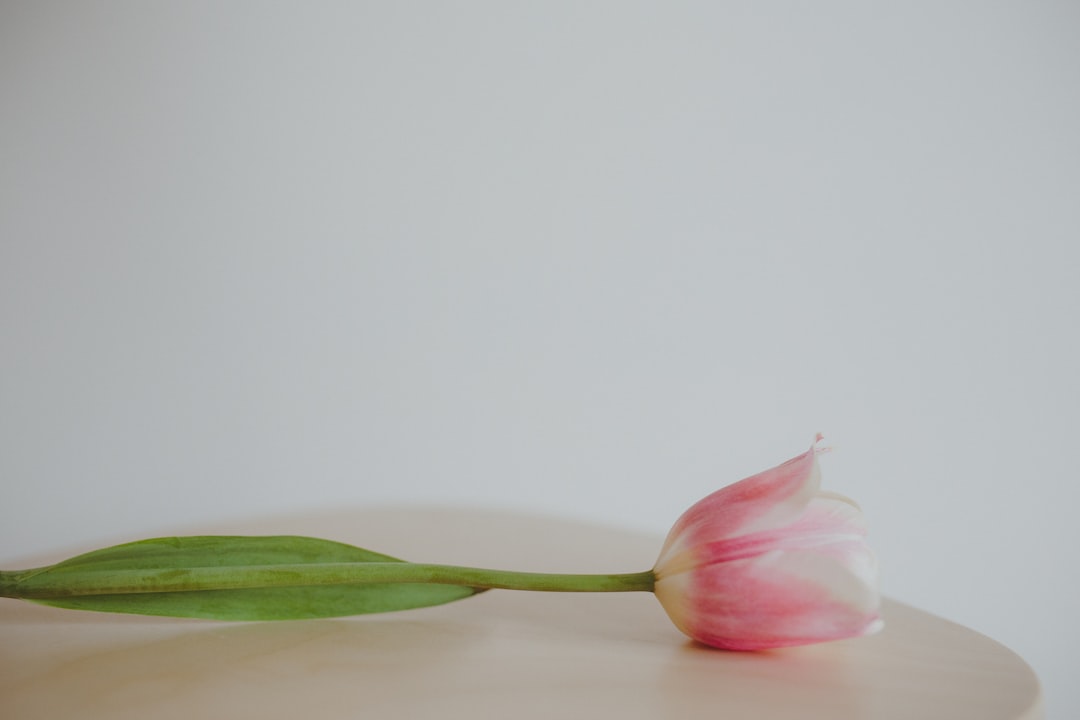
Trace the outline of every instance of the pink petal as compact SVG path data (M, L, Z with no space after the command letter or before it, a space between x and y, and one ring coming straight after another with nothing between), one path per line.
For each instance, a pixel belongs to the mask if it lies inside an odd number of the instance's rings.
M835 548L865 546L865 531L856 526L826 525L815 525L812 518L805 522L801 520L784 528L759 532L695 546L693 550L693 557L678 567L657 566L663 574L682 572L693 567L707 567L711 565L756 557L777 551L787 551L814 550L823 554L840 557Z
M683 579L681 591L686 592L683 631L703 643L722 648L748 650L806 644L862 635L877 626L879 599L876 590L841 561L814 551L801 552L776 552L768 556L719 564L693 573L688 584ZM849 547L841 555L847 559L855 551Z
M808 451L778 466L747 478L714 492L691 507L677 521L666 539L657 567L669 562L688 547L717 541L740 534L745 534L785 525L799 517L820 488L820 474L816 459L817 450L813 445Z

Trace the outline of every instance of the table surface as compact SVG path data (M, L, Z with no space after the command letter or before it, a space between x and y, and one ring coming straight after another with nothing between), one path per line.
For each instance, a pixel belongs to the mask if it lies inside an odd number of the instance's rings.
M731 653L702 647L679 635L650 593L566 594L493 591L440 607L354 618L268 623L228 623L66 611L0 598L0 716L8 720L35 718L189 718L517 717L717 718L964 718L1026 720L1042 717L1040 688L1032 670L1008 648L971 630L892 600L884 602L885 631L872 637L758 653ZM411 560L539 571L628 572L649 568L659 548L659 538L562 520L471 510L385 508L274 518L187 529L184 534L304 534L347 542ZM26 567L63 558L27 558ZM110 538L98 546L135 538Z

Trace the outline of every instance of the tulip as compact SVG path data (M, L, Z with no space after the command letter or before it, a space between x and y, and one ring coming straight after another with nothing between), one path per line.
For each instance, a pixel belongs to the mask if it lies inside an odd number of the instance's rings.
M0 571L0 595L71 609L231 620L303 619L401 610L452 602L491 588L571 592L653 591L676 626L691 638L716 648L752 650L807 644L867 634L881 628L875 558L866 543L861 510L846 497L821 491L816 446L779 466L719 490L691 507L674 525L652 570L615 574L553 574L414 563L332 541L294 536L206 536L158 538L101 549L46 567L20 571Z
M756 650L814 643L869 634L881 629L875 557L865 541L866 529L860 508L847 497L820 490L819 451L814 445L808 451L776 467L727 486L696 503L680 517L668 535L654 569L654 593L675 625L689 637L709 646L735 650Z

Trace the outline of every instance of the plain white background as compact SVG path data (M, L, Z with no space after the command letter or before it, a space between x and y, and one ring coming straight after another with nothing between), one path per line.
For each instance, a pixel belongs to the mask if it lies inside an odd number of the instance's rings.
M836 450L823 460L827 486L857 498L869 515L886 593L992 636L1020 652L1041 674L1051 718L1080 715L1074 658L1080 635L1076 551L1080 230L1080 7L1070 2L845 2L75 3L2 1L0 17L0 562L159 533L206 521L349 504L441 503L527 510L662 533L687 505L715 488L800 453L821 430Z

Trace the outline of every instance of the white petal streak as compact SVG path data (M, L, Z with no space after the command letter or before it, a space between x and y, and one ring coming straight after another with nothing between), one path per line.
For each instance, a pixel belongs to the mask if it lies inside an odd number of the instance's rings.
M768 558L761 558L762 569L795 577L827 589L836 600L862 612L872 612L879 606L880 600L876 585L877 566L876 559L868 547L861 543L846 543L841 546L832 546L833 553L822 553L820 548L801 551L780 552Z
M820 493L821 475L819 465L815 456L809 472L803 481L797 492L772 505L767 511L753 518L728 536L741 536L786 526L805 514L809 506Z
M866 534L866 524L865 517L858 505L844 496L834 493L820 492L810 502L801 516L793 523L793 527L809 534L825 533L856 534L861 536Z

